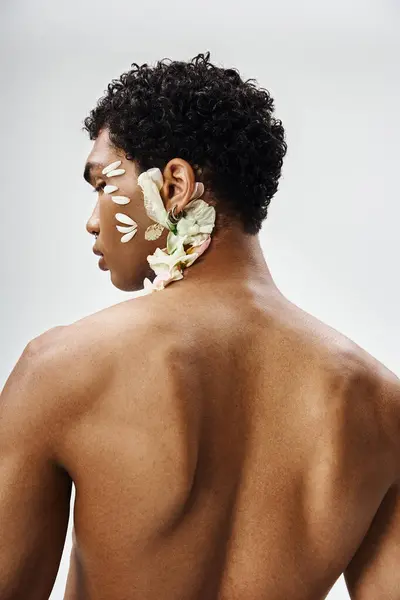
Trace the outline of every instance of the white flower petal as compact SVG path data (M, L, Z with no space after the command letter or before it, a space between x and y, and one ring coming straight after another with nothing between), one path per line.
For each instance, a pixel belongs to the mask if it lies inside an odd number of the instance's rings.
M123 162L119 160L112 163L107 166L102 170L102 174L106 175L106 174L120 166L122 163Z
M116 228L119 232L124 233L129 233L135 229L137 229L137 227L136 225L130 226L122 226L116 225Z
M126 234L122 237L120 241L123 243L126 243L130 241L134 236L137 232L137 229L135 229L135 230L131 232Z
M202 200L197 199L190 202L185 209L186 216L179 221L177 225L177 234L183 238L185 244L197 245L201 244L212 231L214 227L216 215L215 208Z
M152 282L147 278L145 278L143 282L143 294L141 295L149 294L155 291Z
M178 221L177 226L177 234L182 237L186 236L189 232L190 227L196 222L187 217L183 217Z
M147 278L145 278L143 282L144 288L145 289L152 287L152 285L151 281Z
M131 200L127 197L123 196L112 196L111 198L113 202L119 205L124 205L128 204Z
M152 241L157 239L162 235L164 227L157 223L155 223L147 228L145 232L145 239L149 241Z
M182 237L178 236L180 235L176 235L172 232L169 232L168 236L167 237L167 251L170 255L178 249L182 242Z
M147 260L150 266L155 272L157 275L163 272L167 271L171 271L181 262L186 260L187 256L182 244L180 244L174 252L170 255L165 251L157 248L153 255L147 256Z
M150 176L148 171L140 174L137 181L143 192L145 210L150 219L168 228L167 219L167 212L165 208L156 183Z
M197 222L202 223L212 221L215 216L215 208L211 206L204 201L200 199L194 199L186 206L185 211L186 215L194 218Z
M104 188L104 193L106 194L110 194L115 191L119 189L117 186L111 185L106 185Z
M129 225L137 225L133 219L127 215L123 213L116 213L115 218L122 223Z
M185 216L180 219L176 225L168 222L168 214L165 208L160 193L163 183L163 177L161 172L157 167L141 173L138 178L138 183L143 191L144 203L146 212L151 219L169 230L166 249L156 248L154 254L147 256L147 261L157 276L152 284L148 279L144 281L144 288L149 293L155 290L160 290L173 281L183 278L183 270L193 264L198 257L207 249L211 240L210 235L214 227L216 214L214 208L199 198L204 192L204 185L200 182L196 182L191 200L185 208ZM145 239L152 239L156 224L147 228L145 235ZM184 246L191 245L186 252ZM197 252L193 249L197 246Z
M112 177L120 175L122 175L126 172L125 169L115 169L117 170L113 170L107 173L107 177Z
M191 197L191 199L195 199L199 198L203 195L204 191L204 184L200 182L196 182L195 185L194 191Z
M210 235L207 233L200 233L198 234L190 237L190 239L186 241L193 247L195 247L201 245Z
M193 253L186 256L188 256L188 258L185 262L187 268L188 267L192 265L198 257L199 256L197 253Z
M147 171L147 172L152 180L156 183L157 187L160 191L164 182L163 177L163 176L160 169L158 168L152 168Z

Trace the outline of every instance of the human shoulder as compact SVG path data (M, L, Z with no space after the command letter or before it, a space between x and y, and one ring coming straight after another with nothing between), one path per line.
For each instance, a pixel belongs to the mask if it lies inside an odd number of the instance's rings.
M381 470L388 474L385 486L382 490L380 505L374 515L369 528L362 542L344 571L344 577L351 598L398 598L397 592L400 588L399 570L393 567L399 565L400 513L400 380L397 375L380 362L369 355L365 356L366 366L375 386L374 396L378 415L385 438L386 462L381 464ZM368 463L370 463L373 457L370 452Z
M340 406L340 413L352 439L352 447L361 447L368 453L372 452L377 462L385 470L388 479L400 476L400 380L392 371L353 340L334 328L302 310L294 307L296 318L296 331L300 331L303 353L307 358L311 355L309 363L314 371L316 364L318 372L322 373L324 382L328 382L328 398L336 398Z
M352 430L353 442L356 436L369 448L379 449L379 462L393 481L400 481L400 379L396 374L354 341L342 333L294 305L292 309L301 324L300 330L303 338L307 340L307 348L311 347L314 355L324 374L328 373L333 391L338 393L337 397L341 398L343 408L346 412L346 423L351 422L354 427Z
M380 438L386 459L386 465L392 478L392 483L400 480L400 378L380 361L354 343L356 349L352 356L352 363L357 366L353 370L352 382L353 388L358 390L359 405L361 413L368 408L374 420L374 425Z
M135 298L132 303L124 302L111 306L84 317L69 325L53 327L30 340L25 347L6 384L10 384L10 378L14 385L17 380L31 386L31 391L40 390L44 401L48 396L50 402L56 402L59 409L62 398L67 398L70 405L75 397L81 397L90 388L92 396L103 387L112 370L119 349L129 340L132 348L139 347L144 338L144 334L151 322L150 313L146 303L137 302Z
M105 390L115 377L121 378L121 371L124 365L129 368L131 375L135 376L136 367L144 356L161 354L163 349L177 337L171 321L163 310L162 298L147 297L134 298L112 305L85 317L65 327L53 336L52 351L48 351L49 359L56 366L65 371L71 384L75 382L76 390L90 388L94 393L96 389Z
M384 365L378 362L374 367L374 371L376 368L377 392L377 404L381 415L385 432L390 450L390 455L393 461L394 479L400 486L400 380L398 376Z
M13 444L20 445L26 454L39 455L46 461L54 460L54 453L55 443L60 431L60 416L59 412L62 397L67 397L66 375L58 358L59 339L63 337L63 326L48 330L27 343L21 355L9 376L1 392L0 409L0 438L4 449L11 448Z
M130 352L141 351L146 340L151 340L154 345L153 337L159 333L165 334L170 328L167 311L158 293L150 296L136 297L112 305L85 317L68 326L68 331L65 331L65 335L72 338L76 337L82 350L92 345L96 348L100 357L106 355L108 360L113 359L109 351L113 349L115 354L128 346Z

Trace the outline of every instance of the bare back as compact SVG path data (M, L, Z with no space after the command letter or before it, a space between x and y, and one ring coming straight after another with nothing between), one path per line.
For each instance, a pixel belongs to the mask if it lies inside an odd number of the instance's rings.
M259 293L242 291L234 296L203 290L200 302L165 291L150 298L128 301L83 321L82 328L95 327L100 318L115 324L118 342L110 353L111 375L101 394L91 399L72 420L59 446L59 459L75 483L74 544L65 600L164 599L207 600L264 599L319 600L324 598L359 546L388 487L387 455L374 400L376 392L354 343L295 306L277 292ZM147 317L137 321L145 303Z

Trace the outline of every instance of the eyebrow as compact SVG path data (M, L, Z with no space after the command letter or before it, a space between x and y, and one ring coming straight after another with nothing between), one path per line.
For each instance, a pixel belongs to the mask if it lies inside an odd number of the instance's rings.
M87 162L85 166L85 167L83 175L84 179L90 184L92 185L92 176L91 171L96 168L103 168L103 164L102 163L94 162Z

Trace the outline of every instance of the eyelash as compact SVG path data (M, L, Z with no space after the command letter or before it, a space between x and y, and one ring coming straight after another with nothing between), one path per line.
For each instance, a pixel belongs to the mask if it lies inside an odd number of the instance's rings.
M94 188L93 193L99 193L101 189L102 190L103 190L105 186L105 183L101 183L103 184L100 184L96 187Z

